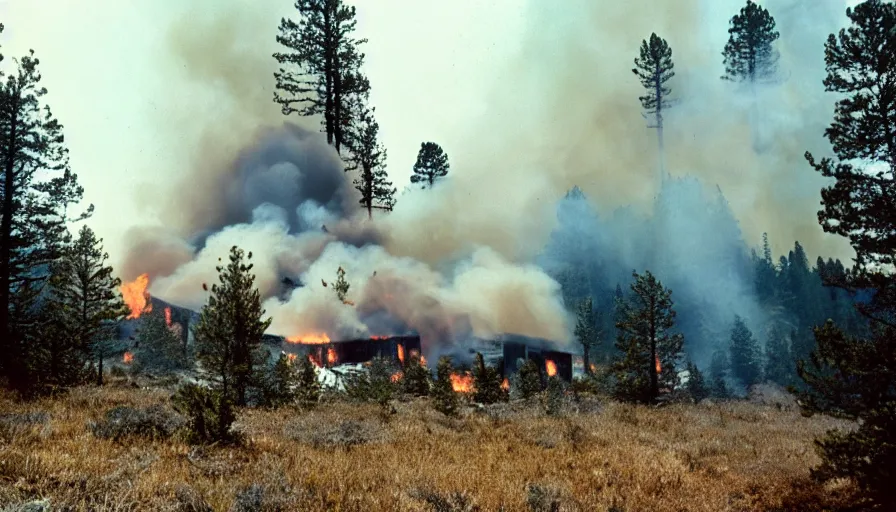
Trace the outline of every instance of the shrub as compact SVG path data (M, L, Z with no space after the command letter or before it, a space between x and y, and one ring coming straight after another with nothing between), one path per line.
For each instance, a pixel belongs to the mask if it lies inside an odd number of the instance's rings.
M368 372L353 375L348 380L346 386L346 393L353 399L360 401L372 401L378 403L382 408L387 408L396 391L397 385L391 378L397 371L388 359L376 358L367 364Z
M693 362L687 361L686 368L689 375L688 380L685 386L686 391L694 403L698 403L710 395L710 390L705 381L704 375Z
M559 512L561 503L560 498L560 493L555 489L534 484L527 485L527 504L532 512Z
M312 408L319 402L321 395L321 386L318 380L317 371L315 366L308 357L299 358L296 397L299 404L305 408Z
M549 377L547 386L543 398L543 403L546 415L559 415L564 404L564 397L565 387L563 382L557 375Z
M106 412L104 420L90 423L89 428L96 437L104 439L111 439L117 441L130 436L143 437L151 439L167 439L186 423L183 418L161 405L155 405L147 408L136 408L124 406L116 407Z
M188 417L188 428L187 441L194 444L210 444L214 443L231 444L238 442L240 437L232 430L232 424L235 419L235 413L230 399L215 391L193 384L188 384L181 387L172 398L175 409Z
M295 403L298 397L300 388L299 375L293 363L285 353L282 353L273 365L265 366L258 379L261 393L260 401L261 405L272 407L279 407Z

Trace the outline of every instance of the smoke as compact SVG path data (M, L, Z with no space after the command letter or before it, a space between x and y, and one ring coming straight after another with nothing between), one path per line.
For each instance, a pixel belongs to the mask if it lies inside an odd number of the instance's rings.
M324 142L314 118L286 126L272 99L273 50L271 12L231 1L226 8L196 9L172 26L165 65L202 96L184 95L184 118L176 120L172 150L183 154L184 167L162 193L147 192L147 203L158 204L164 228L134 230L125 271L155 273L151 292L177 304L197 308L208 298L201 284L215 282L215 266L233 244L253 252L257 282L273 321L271 331L293 336L324 330L334 338L417 330L426 342L442 345L503 332L567 341L571 330L558 283L532 262L537 261L551 273L573 260L571 248L552 253L544 248L557 224L556 203L571 186L580 185L596 208L594 219L565 221L586 235L587 256L601 262L600 287L624 283L632 269L654 269L679 295L712 304L710 331L718 332L733 312L762 322L741 269L748 250L766 230L777 254L799 239L812 255L847 256L845 241L824 235L814 219L822 180L802 160L804 150L827 151L822 135L835 101L823 92L823 41L845 21L841 0L763 2L778 21L781 81L756 89L759 117L751 120L752 97L736 85L719 80L729 18L742 7L736 0L636 0L609 4L572 0L559 9L531 0L529 10L530 27L517 59L496 68L496 84L483 117L469 124L468 134L451 156L451 175L431 190L412 190L400 196L395 211L370 224L357 211L356 196L337 156ZM655 135L640 114L640 85L630 71L640 43L654 31L669 41L677 67L672 94L680 101L666 116L667 167L673 176L695 179L669 182L663 190L654 178L657 161ZM353 306L340 303L329 285L339 265L346 269ZM282 277L297 277L303 284L282 301ZM717 184L729 204L723 204L714 191ZM723 279L723 291L709 289Z

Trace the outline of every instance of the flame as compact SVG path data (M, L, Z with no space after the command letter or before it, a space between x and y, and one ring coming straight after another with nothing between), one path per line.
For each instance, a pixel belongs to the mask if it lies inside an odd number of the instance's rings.
M596 372L596 367L595 363L590 363L590 368L593 373Z
M164 311L166 324L170 329L172 326L172 315L171 308L166 306Z
M546 366L546 371L548 376L551 377L555 376L557 373L557 367L555 362L549 359L548 358L545 362Z
M296 354L292 353L286 353L287 358L290 363L294 363L295 362L297 358Z
M149 278L148 274L144 273L131 282L122 284L120 290L124 301L130 310L130 314L125 318L130 319L137 319L144 313L152 312L152 305L150 299L150 295L147 290L149 283Z
M425 356L420 355L420 364L423 366L427 366L427 362Z
M324 366L314 354L309 354L308 357L309 361L310 361L315 365L322 368Z
M510 387L509 380L506 378L504 378L501 384L501 388L506 391L510 389Z
M405 357L404 348L402 344L398 344L397 347L397 354L398 358L402 365L405 363Z
M660 360L658 356L655 356L655 370L657 374L660 374L661 372L661 365Z
M371 335L370 338L372 340L385 340L389 339L389 336Z
M400 381L404 375L400 371L395 373L389 378L392 383L396 383Z
M129 364L133 362L133 354L130 352L125 352L123 355L123 363L125 364Z
M468 373L462 374L452 373L450 376L452 387L455 392L465 393L469 393L473 391L473 376Z
M334 348L332 347L328 347L327 352L327 360L328 364L332 366L333 364L334 366L337 361L337 354Z
M303 335L299 336L287 337L287 341L290 343L301 344L325 344L330 343L330 339L328 335L324 333L320 333L318 334L311 334Z

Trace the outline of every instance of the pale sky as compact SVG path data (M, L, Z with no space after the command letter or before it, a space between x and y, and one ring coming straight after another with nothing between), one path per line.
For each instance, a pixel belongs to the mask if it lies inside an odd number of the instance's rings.
M44 86L49 90L46 101L63 124L73 167L85 187L85 200L96 205L96 213L90 224L103 239L115 262L121 237L128 227L148 221L140 207L140 193L189 163L178 147L178 125L213 111L214 101L205 99L213 84L193 83L172 71L169 31L174 24L204 19L210 23L232 10L231 29L239 52L263 66L275 66L271 53L279 48L274 40L281 15L294 16L291 0L0 0L0 21L6 26L0 40L7 70L11 59L33 48L40 60ZM359 36L368 38L366 72L372 83L371 101L381 128L381 139L388 151L388 171L399 191L406 185L421 142L431 140L441 143L450 155L483 108L487 90L491 90L500 64L510 59L522 38L525 0L368 0L358 3ZM263 110L265 117L276 120L278 106L270 99L274 77L265 73L257 77L257 86L249 109ZM188 37L200 39L207 24L197 23ZM233 61L231 72L240 73L253 65ZM220 72L198 69L197 74ZM217 39L209 45L223 44Z

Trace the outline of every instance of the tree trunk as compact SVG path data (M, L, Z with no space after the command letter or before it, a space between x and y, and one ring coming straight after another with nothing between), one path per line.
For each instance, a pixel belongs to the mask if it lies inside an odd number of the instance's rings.
M0 351L6 361L0 367L9 379L11 386L21 389L24 384L23 366L16 339L18 335L12 332L9 310L11 301L10 284L11 284L12 226L15 205L14 198L17 193L15 185L14 174L17 139L17 117L19 96L15 95L10 109L11 115L10 128L7 140L4 167L4 192L2 210L0 217Z
M590 375L592 373L590 367L590 350L588 345L583 345L583 356L584 372L586 375Z
M651 297L650 304L650 326L649 330L650 340L650 358L649 365L651 393L651 400L655 400L659 395L659 385L657 372L655 370L655 362L657 358L657 330L656 326L657 320L655 299Z

